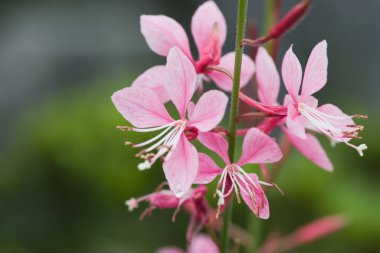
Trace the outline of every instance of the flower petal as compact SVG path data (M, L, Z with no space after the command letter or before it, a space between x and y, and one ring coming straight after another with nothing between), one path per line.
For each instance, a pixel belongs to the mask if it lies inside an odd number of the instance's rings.
M175 208L179 205L180 201L171 191L167 190L161 190L161 191L153 193L151 195L149 200L150 204L157 208L162 209Z
M293 53L292 46L291 46L286 53L283 60L282 67L282 75L285 86L288 92L292 97L294 101L298 101L298 95L301 83L302 73L302 69L299 61L296 55Z
M206 132L212 130L222 119L224 115L228 101L228 98L223 92L215 90L206 92L202 95L195 107L191 117L189 121L189 125L195 127L202 132Z
M121 113L124 118L137 127L142 128L165 125L170 123L174 121L170 116L162 103L159 99L155 92L150 89L146 88L129 87L118 91L113 94L112 99L113 102L118 111Z
M282 152L277 144L272 138L265 134L257 128L251 128L247 133L244 139L243 144L242 151L242 155L238 163L241 166L248 163L271 163L279 161L282 157Z
M194 184L207 184L211 182L215 179L215 177L222 173L222 171L209 156L203 153L199 153L199 167L197 175L194 181Z
M214 1L208 1L198 7L192 18L191 26L191 30L197 47L199 52L202 52L204 48L208 45L208 41L213 32L214 26L216 23L217 25L220 45L223 45L226 39L227 31L227 27L225 19L222 13Z
M160 100L164 103L168 101L169 97L166 93L163 76L164 76L165 66L161 65L157 66L155 66L147 70L142 74L136 78L134 82L132 83L131 87L136 87L147 88L151 89L156 93Z
M192 58L188 38L182 26L178 22L171 18L163 15L142 15L140 18L141 31L148 45L152 51L162 56L167 56L171 48L174 46L180 48L191 60Z
M212 132L208 132L206 133L199 133L198 137L197 137L200 142L209 149L211 150L220 156L226 164L229 164L230 162L228 155L228 143L226 139L222 136L219 134Z
M335 128L348 133L353 131L354 129L348 126L356 125L355 124L351 117L346 114L340 110L337 106L330 104L325 104L319 107L318 106L318 110L333 117L336 117L336 119L330 121L330 124ZM342 138L336 137L338 138L334 138L335 141L342 142L346 142L350 140L352 138Z
M172 192L179 198L183 196L187 193L191 186L197 174L199 161L198 160L198 154L195 148L187 139L183 134L179 141L168 159L163 163L163 167L167 181Z
M188 253L218 253L220 252L219 249L212 239L208 236L204 235L198 235L194 237L189 247Z
M274 62L272 58L268 53L264 47L259 47L256 57L256 77L258 85L258 95L261 102L268 105L273 105L277 104L277 100L279 92L280 86L280 82L279 75Z
M195 104L194 103L190 101L187 108L187 117L190 118L192 117L195 107Z
M300 119L299 114L296 110L293 104L289 104L291 105L288 105L288 114L286 118L286 123L289 130L293 135L297 136L302 139L305 139L306 137L305 128L301 122Z
M241 74L240 81L240 88L244 87L250 80L255 72L255 67L254 63L250 57L244 54L243 53L242 64ZM231 91L233 84L231 78L225 74L217 71L212 71L207 74L216 84L220 88L226 91ZM220 62L218 66L225 69L229 71L232 76L234 72L235 52L230 52L221 57Z
M254 194L246 194L249 192L246 187L245 184L239 181L239 183L240 187L244 189L240 191L242 197L245 202L252 211L256 216L262 219L268 219L270 214L269 208L269 204L264 191L263 190L259 182L257 175L253 173L247 175L249 176L249 177L254 184L253 184L248 180L247 180L250 187Z
M306 66L303 80L301 96L304 98L309 96L318 91L326 85L327 79L327 69L328 65L327 50L327 43L324 39L323 41L317 44L312 51L309 58Z
M165 86L166 92L176 107L182 118L185 116L187 106L193 95L196 87L196 82L197 76L193 65L186 56L182 53L180 49L175 47L170 50L167 60L165 76Z
M292 134L284 127L283 126L283 130L291 142L299 151L301 153L307 158L314 163L324 169L328 171L333 171L333 166L325 151L321 145L316 137L310 134L306 134L307 138L306 139L302 139Z

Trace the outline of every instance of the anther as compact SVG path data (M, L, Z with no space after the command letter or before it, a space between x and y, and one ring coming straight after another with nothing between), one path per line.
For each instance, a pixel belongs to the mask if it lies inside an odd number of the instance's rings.
M123 131L128 131L133 130L133 128L128 126L116 126L116 129Z
M362 115L357 114L350 116L353 118L364 119L368 119L368 116L366 115Z
M272 185L275 189L279 191L281 195L285 195L284 191L276 184L274 183L272 183Z
M142 150L135 155L137 157L141 157L146 153L146 149L144 149Z

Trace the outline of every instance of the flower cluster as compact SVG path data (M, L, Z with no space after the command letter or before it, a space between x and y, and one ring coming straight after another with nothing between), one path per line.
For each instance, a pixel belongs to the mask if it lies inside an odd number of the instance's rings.
M329 171L333 170L333 166L321 145L314 134L324 134L334 143L342 142L358 151L361 157L367 146L363 144L356 146L351 143L351 139L359 139L359 133L364 127L354 123L353 118L365 117L360 115L349 116L332 104L318 105L318 101L313 95L327 83L327 41L319 42L312 51L303 74L301 66L291 46L284 56L281 72L283 82L288 93L281 105L278 101L280 78L273 60L265 48L259 46L254 62L248 55L243 55L240 88L244 87L255 75L258 100L241 91L239 95L241 101L254 108L255 112L243 114L237 119L260 116L261 120L258 125L252 125L238 130L238 134L243 136L240 159L236 162L229 158L229 146L226 138L230 133L219 125L223 120L228 102L228 94L232 89L232 74L234 70L235 53L231 52L222 56L222 47L226 39L227 27L224 17L214 1L207 1L196 10L191 23L191 30L198 52L197 59L192 55L188 38L182 26L171 18L161 15L142 15L140 21L142 34L151 50L157 54L166 57L166 65L155 66L147 70L134 81L131 86L113 93L112 100L117 110L132 126L119 126L119 130L143 133L154 132L153 137L140 143L125 142L138 150L136 156L142 160L137 166L139 170L149 169L156 163L161 163L169 190L165 190L161 188L150 194L125 202L131 212L141 201L148 202L149 206L141 217L150 214L154 209L173 208L177 211L182 207L192 216L188 231L188 239L194 241L188 252L202 252L197 250L203 244L210 248L209 252L219 252L210 238L200 235L193 237L204 226L215 226L215 220L229 203L230 198L235 194L239 204L242 199L256 216L263 219L269 219L269 206L263 186L274 186L279 189L274 183L260 180L260 175L247 170L247 164L258 164L265 170L265 164L279 162L283 157L283 152L274 138L269 136L275 128L279 128L289 140L303 155L322 168ZM215 212L205 199L207 189L204 185L211 183L219 175L214 195L217 199ZM219 89L213 90L204 91L203 86L205 81L213 81ZM219 160L215 161L207 154L199 151L199 147L213 152ZM163 249L159 252L184 252L177 249ZM175 110L168 110L167 104L174 104Z

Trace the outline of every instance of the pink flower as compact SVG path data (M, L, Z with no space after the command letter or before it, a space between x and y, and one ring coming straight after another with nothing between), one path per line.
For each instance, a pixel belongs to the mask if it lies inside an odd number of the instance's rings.
M198 50L198 60L194 59L191 53L188 38L182 26L172 18L161 15L142 15L140 20L141 26L141 31L150 49L159 55L163 56L167 56L172 47L178 47L188 58L194 66L198 75L198 87L202 88L202 81L211 79L222 89L226 91L231 91L232 87L232 80L222 71L226 70L233 74L234 66L235 53L231 52L221 57L222 47L226 39L227 29L225 18L217 6L214 1L207 1L198 8L193 16L191 24L191 29L196 46ZM150 69L139 77L134 84L140 87L153 87L156 91L160 89L160 82L144 82L144 79L151 79L150 76L158 76L163 66L157 66ZM241 74L241 88L248 83L255 71L254 63L248 56L243 55L243 66ZM165 100L165 95L161 99Z
M353 138L360 138L356 135L363 128L354 123L352 117L359 117L358 115L350 116L343 113L340 109L333 105L328 104L318 107L318 100L310 95L318 91L326 84L327 78L327 45L326 41L321 41L313 50L309 58L304 75L301 95L298 94L301 86L302 70L299 62L291 47L285 55L282 66L282 76L287 90L289 94L285 98L283 106L278 105L277 101L280 85L280 79L274 63L272 59L264 48L259 48L256 59L257 71L258 93L261 103L255 101L242 94L240 96L243 101L259 110L278 118L265 120L263 126L270 131L275 127L281 123L286 123L287 127L280 125L283 130L295 147L304 155L313 162L326 170L330 171L334 168L322 147L316 138L310 134L306 133L305 129L312 130L324 134L334 142L342 142L356 149L362 155L362 151L368 147L364 144L356 146L348 142Z
M212 211L209 206L205 198L207 190L205 186L201 185L194 189L190 189L184 196L180 198L176 197L174 193L169 190L164 190L160 189L150 194L142 196L138 198L132 198L126 201L129 211L133 211L134 209L138 208L139 203L144 201L149 203L149 207L142 213L141 218L151 214L153 210L158 209L170 209L175 208L176 210L173 215L172 219L174 222L177 212L183 207L190 215L190 222L187 231L187 237L188 241L192 241L193 235L198 233L209 221Z
M310 55L305 71L302 83L302 90L299 96L299 92L301 84L302 72L301 66L299 61L293 52L291 46L285 55L282 66L282 75L285 86L290 96L285 97L284 104L288 108L287 117L287 125L290 132L296 136L302 139L306 138L305 128L313 129L324 134L335 142L342 142L356 149L361 156L363 156L363 151L368 147L364 144L356 146L348 142L353 138L357 138L357 133L362 130L362 126L358 126L353 122L352 118L357 116L349 116L345 114L337 107L331 104L326 104L318 107L318 101L312 95L324 87L327 81L327 67L328 63L327 54L327 45L326 41L322 41L314 47Z
M200 134L198 138L202 144L220 156L226 165L223 169L218 167L210 157L202 153L199 154L199 170L194 183L205 184L210 183L217 175L221 175L218 183L216 192L219 198L218 202L219 212L224 208L232 193L234 190L240 203L239 192L245 202L255 215L266 220L269 216L269 207L267 199L261 185L273 186L274 185L260 181L255 173L247 174L242 167L246 164L257 163L261 164L277 162L283 157L280 149L274 140L255 128L251 128L247 133L244 139L240 160L236 163L231 163L228 156L228 143L222 136L212 132Z
M164 105L160 100L157 94L148 88L135 87L125 88L114 93L112 97L112 100L117 109L125 119L129 121L135 127L125 127L121 129L130 130L136 132L151 132L163 130L154 137L144 142L137 144L130 144L134 147L140 147L149 146L136 155L146 161L138 165L139 169L147 169L161 156L164 160L163 167L165 175L171 189L177 197L182 197L190 188L197 173L198 167L198 154L195 148L189 141L197 136L198 132L207 132L214 128L222 119L225 111L228 100L227 96L220 91L209 91L203 94L195 106L190 102L196 87L196 74L193 65L183 53L177 48L172 48L168 55L163 79L164 87L166 92L178 111L180 117L176 120L169 115ZM188 109L188 117L185 116Z
M190 253L220 253L219 249L212 239L208 236L199 234L201 235L199 235L195 236L191 242L187 251L186 252ZM158 250L156 253L186 253L182 250L176 247L166 247Z
M257 70L256 79L257 77L259 100L268 106L281 107L283 108L284 115L286 116L287 108L282 106L278 106L278 97L280 86L280 78L273 60L264 47L259 47L256 58ZM301 138L295 135L282 125L281 128L295 147L306 157L314 163L326 170L331 171L333 170L333 166L323 148L319 142L313 135L306 133L306 138ZM278 116L280 117L265 120L261 125L267 129L272 129L280 123L284 121L284 117Z

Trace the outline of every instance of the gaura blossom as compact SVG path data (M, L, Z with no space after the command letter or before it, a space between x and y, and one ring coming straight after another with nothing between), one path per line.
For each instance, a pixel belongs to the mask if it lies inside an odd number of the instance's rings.
M194 237L189 246L187 251L185 251L179 248L175 247L167 247L159 249L156 253L208 253L218 253L220 252L218 247L212 239L208 236L201 234L199 234Z
M140 21L142 34L151 50L161 56L167 56L172 47L178 47L184 53L194 66L198 75L198 88L202 89L202 81L210 79L216 83L218 87L226 91L232 91L232 81L224 72L233 73L234 67L235 53L231 52L221 57L222 47L226 39L227 29L225 18L217 6L214 1L207 1L198 8L192 17L191 30L198 52L198 59L196 60L192 57L188 38L183 28L178 22L171 18L163 15L142 15ZM144 82L152 78L152 76L159 76L162 71L162 66L155 66L144 73L132 84L141 87L149 87L155 90L160 90L160 82ZM255 71L254 63L247 55L243 55L243 61L241 75L241 88L248 83ZM161 99L165 102L165 94Z
M326 104L318 107L318 100L312 96L316 92L325 86L327 79L327 67L328 63L327 54L327 44L325 40L315 46L311 53L307 63L304 75L302 80L302 69L299 60L293 52L291 46L286 53L282 65L282 76L286 89L289 93L285 97L283 106L277 106L277 99L279 88L279 78L273 62L263 49L260 49L259 59L263 66L258 67L257 79L259 86L259 97L263 104L257 103L243 94L241 94L241 99L252 106L259 107L263 107L266 113L281 116L286 116L285 121L288 129L283 128L293 143L304 155L317 164L328 170L332 170L332 166L319 143L314 137L306 133L305 129L312 130L324 134L333 142L342 142L351 147L355 148L362 157L363 151L368 147L364 144L356 146L348 142L352 139L359 139L358 134L364 127L355 124L352 118L361 118L366 116L356 115L349 116L344 113L337 107L331 104ZM299 91L301 86L301 79L302 81L302 88L300 96Z
M175 120L171 117L155 92L148 88L134 87L125 88L113 93L112 100L117 109L127 121L135 127L121 127L121 129L137 132L153 132L161 130L156 136L144 142L137 144L127 143L134 147L146 147L136 155L146 161L138 165L141 170L150 168L155 161L160 157L164 160L163 165L164 172L170 188L177 197L182 197L189 189L198 171L198 154L196 148L188 141L195 138L201 132L207 132L214 128L223 118L228 100L227 96L220 91L213 90L207 92L202 95L196 105L190 102L196 87L196 74L192 64L180 49L174 47L169 51L163 79L165 90L179 113L179 118Z
M129 211L133 211L134 209L138 208L139 203L144 202L148 202L149 204L148 208L144 211L140 217L143 218L147 215L151 214L153 210L158 209L170 209L174 208L176 209L173 215L172 220L174 221L177 213L182 207L189 213L190 217L190 222L187 231L187 237L188 241L192 241L193 235L198 233L209 221L212 211L209 207L205 197L207 190L205 186L201 185L194 189L190 189L184 196L180 198L176 197L174 193L169 190L158 189L153 193L136 198L132 198L126 201Z
M219 197L218 204L218 214L223 209L234 190L240 204L239 192L244 201L256 216L266 220L269 216L269 207L267 199L261 185L272 186L275 185L263 182L259 180L256 174L252 173L247 173L243 170L242 166L255 163L261 164L277 162L282 158L282 152L274 140L256 128L251 128L247 133L243 141L242 154L238 163L232 163L228 156L228 143L221 135L211 132L204 134L200 134L198 138L201 143L221 157L225 164L225 168L219 168L211 158L205 154L199 152L199 168L195 183L202 184L207 184L214 180L217 175L221 175L217 185L216 193Z
M259 128L269 134L275 127L280 126L280 127L294 146L306 157L314 163L327 171L333 171L333 166L327 155L317 138L310 134L306 133L306 138L302 139L293 134L282 124L285 120L287 112L286 108L278 105L278 98L280 87L280 78L273 60L264 47L259 47L257 53L255 61L257 68L256 77L258 86L258 95L259 101L263 103L262 106L267 113L272 113L277 112L276 117L267 118L260 124ZM242 94L241 95L242 100L246 102L251 102L253 101Z

